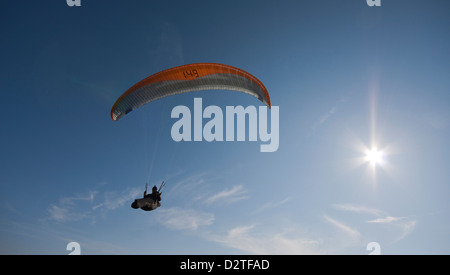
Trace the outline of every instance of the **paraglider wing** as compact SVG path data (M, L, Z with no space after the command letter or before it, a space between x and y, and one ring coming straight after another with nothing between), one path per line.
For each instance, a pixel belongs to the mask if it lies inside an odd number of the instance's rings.
M257 98L270 108L271 106L269 94L262 82L250 74L238 68L227 65L214 63L194 63L165 70L150 76L137 83L120 96L113 106L111 112L111 118L115 121L141 106L158 99L172 95L193 91L206 90L232 90L246 93Z

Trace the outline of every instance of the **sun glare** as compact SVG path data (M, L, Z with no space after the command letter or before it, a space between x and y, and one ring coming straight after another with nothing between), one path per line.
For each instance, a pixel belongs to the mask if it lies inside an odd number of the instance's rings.
M365 155L366 161L367 161L371 163L373 165L381 164L383 160L383 152L378 150L376 147L374 147L366 152L366 157Z

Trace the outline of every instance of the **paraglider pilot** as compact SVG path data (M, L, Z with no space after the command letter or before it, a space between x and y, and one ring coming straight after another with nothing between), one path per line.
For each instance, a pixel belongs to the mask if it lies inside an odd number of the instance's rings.
M137 209L139 208L146 211L150 211L155 209L161 206L161 193L156 186L153 186L151 194L147 194L147 184L145 189L143 198L139 199L136 199L131 205L132 208ZM164 186L165 182L163 181L161 185L160 189Z
M161 198L161 194L158 190L156 185L155 184L152 188L152 193L147 195L147 190L144 191L144 198L150 198L154 201L158 203L160 205Z

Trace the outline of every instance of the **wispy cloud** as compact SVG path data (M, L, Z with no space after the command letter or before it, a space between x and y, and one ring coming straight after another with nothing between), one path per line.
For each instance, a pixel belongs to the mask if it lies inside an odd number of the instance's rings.
M186 176L180 179L173 179L170 183L172 186L170 190L167 194L173 197L185 198L187 194L198 193L192 191L201 189L206 182L207 182L208 174L207 172L201 172L197 173L190 175ZM190 201L193 198L189 198Z
M207 226L212 224L214 220L214 215L211 213L201 212L191 209L183 209L176 207L165 209L160 209L158 213L158 221L165 226L171 229L178 230L190 230L194 231L203 226Z
M341 106L348 101L348 99L344 97L342 97L330 108L319 117L319 119L314 122L311 128L311 131L314 131L322 125L327 121L334 115L335 115Z
M399 241L406 237L408 235L414 230L417 223L417 221L415 220L410 219L406 217L396 217L388 216L384 218L379 218L372 220L367 221L367 223L379 224L383 224L398 228L400 231L400 235L395 240L395 242Z
M368 214L372 215L379 216L385 215L386 214L382 211L378 209L373 208L362 205L354 204L350 204L346 203L348 204L333 204L332 207L336 209L346 211L364 214Z
M394 241L399 241L406 237L408 235L415 229L417 222L416 220L406 220L408 221L404 221L398 225L401 229L401 235Z
M92 207L93 210L100 209L107 210L113 210L124 205L124 204L129 203L139 196L142 192L143 191L136 188L131 188L133 189L128 189L123 191L119 193L114 191L106 192L104 193L104 197L103 202L97 204Z
M259 208L254 211L254 213L262 212L263 211L269 209L275 208L285 204L286 203L292 200L292 197L288 197L282 200L275 201L271 201L263 205Z
M83 211L84 212L75 211L72 207L65 205L51 205L48 209L48 215L49 213L48 219L50 220L54 220L60 222L77 221L83 219L87 217L89 212Z
M324 217L327 222L328 222L337 228L342 232L343 232L353 239L355 240L360 238L361 236L360 232L357 230L347 225L342 222L325 215Z
M212 237L212 240L225 246L240 250L246 253L259 254L319 254L318 241L298 236L290 236L286 233L277 233L273 234L269 232L257 233L253 232L256 226L254 225L248 225L246 226L238 226L229 230L225 236L216 236Z
M395 241L398 241L404 238L408 235L414 230L418 221L407 217L395 217L390 215L386 212L379 209L368 207L363 205L351 204L334 204L333 207L339 210L357 213L364 215L368 215L373 216L365 222L371 224L383 225L400 230L400 234Z
M228 190L224 190L208 197L205 201L206 204L210 204L214 203L218 201L224 201L228 203L236 202L237 201L248 198L247 192L242 185L237 185Z
M327 112L322 115L318 122L320 124L322 124L327 120L335 113L336 113L337 109L337 106L333 106L332 108L327 111Z
M86 193L73 196L64 197L60 198L58 203L50 205L47 209L47 217L41 220L51 220L59 222L67 222L78 221L84 219L94 219L97 211L101 211L103 214L107 211L113 210L122 206L136 198L140 192L135 188L131 189L127 189L121 192L112 191L104 192L103 195L103 200L99 202L99 195L100 191L95 190L86 192Z
M406 219L405 217L397 217L388 216L388 217L383 218L379 218L372 220L366 222L370 223L383 223L385 224L394 222Z
M73 205L78 201L83 201L92 202L98 192L96 191L90 191L86 194L81 194L76 196L70 197L65 197L60 199L60 204L67 205Z
M60 199L58 204L51 204L47 210L48 215L47 219L56 221L60 222L77 221L89 217L90 210L85 208L82 209L78 208L79 204L87 203L89 204L93 202L95 197L98 192L96 191L89 191L88 193L76 195L77 196L64 197Z

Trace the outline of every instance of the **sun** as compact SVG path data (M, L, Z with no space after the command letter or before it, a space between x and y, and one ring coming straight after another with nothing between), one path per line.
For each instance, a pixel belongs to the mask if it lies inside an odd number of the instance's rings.
M369 150L366 151L365 160L374 166L382 164L384 155L383 151L379 150L375 147L374 147Z

